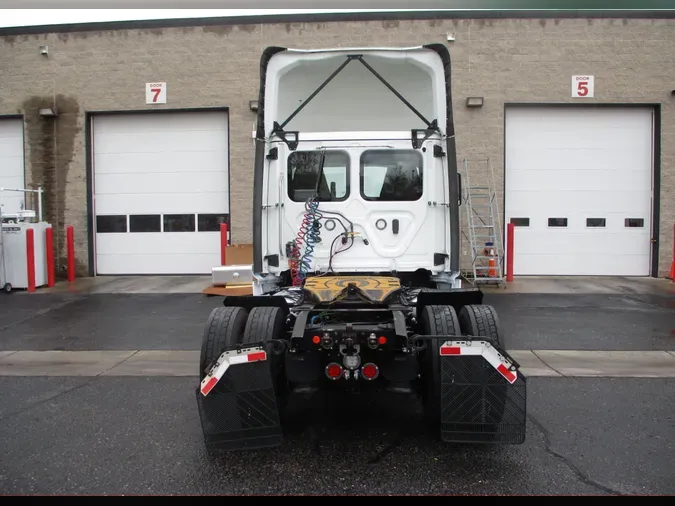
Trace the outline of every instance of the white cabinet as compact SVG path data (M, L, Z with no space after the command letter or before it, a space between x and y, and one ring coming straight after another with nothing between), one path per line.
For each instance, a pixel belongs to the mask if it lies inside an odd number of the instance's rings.
M46 229L52 226L48 223L32 223L20 222L18 223L2 223L2 229L0 251L1 258L0 269L0 286L5 288L8 283L14 289L28 289L28 267L26 231L31 228L34 232L35 283L37 287L47 285L46 244Z

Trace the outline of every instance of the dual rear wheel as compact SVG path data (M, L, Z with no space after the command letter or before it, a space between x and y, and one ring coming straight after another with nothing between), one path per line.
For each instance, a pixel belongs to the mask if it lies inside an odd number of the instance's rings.
M420 321L422 335L458 336L459 341L464 336L482 337L498 348L504 349L505 345L497 313L493 307L488 305L471 305L463 306L458 315L453 306L445 305L433 305L424 307ZM443 340L439 339L429 339L426 343L426 349L423 356L421 366L421 394L425 420L429 426L435 429L439 427L443 418L441 364L440 350ZM503 408L503 403L499 402L497 408L501 415Z
M214 363L226 349L234 346L261 343L265 345L284 336L285 324L285 314L279 307L255 307L249 311L242 307L219 307L214 309L209 316L204 331L201 349L199 368L201 382L206 375L210 366ZM272 353L273 347L266 346L270 368L276 390L280 390L282 383L280 379L283 369L283 356Z

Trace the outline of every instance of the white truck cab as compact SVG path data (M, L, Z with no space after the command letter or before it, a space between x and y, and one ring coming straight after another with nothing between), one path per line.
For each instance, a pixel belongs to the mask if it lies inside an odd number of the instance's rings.
M265 293L280 286L299 284L307 274L348 273L404 273L426 272L439 283L454 285L458 276L458 185L452 119L445 46L440 45L409 48L364 48L309 50L268 48L264 56L256 138L257 143L254 191L254 274L258 293Z
M424 422L443 442L521 444L526 438L526 379L508 354L495 309L483 303L482 291L459 286L459 182L450 96L450 58L443 44L404 49L344 49L305 51L273 47L263 51L255 157L253 223L253 295L227 295L206 321L200 358L200 386L196 393L204 438L208 451L273 447L283 443L282 413L291 395L300 394L310 405L320 407L312 394L321 391L402 393L401 403L409 402L411 392L421 401Z

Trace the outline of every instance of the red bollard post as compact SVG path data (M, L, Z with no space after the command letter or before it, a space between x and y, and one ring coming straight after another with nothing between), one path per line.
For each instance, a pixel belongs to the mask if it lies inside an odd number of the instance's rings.
M226 251L228 243L228 227L227 223L220 223L221 243L221 265L224 266L226 265Z
M507 282L513 282L514 276L514 246L515 226L512 222L507 225L507 279L506 277Z
M67 236L67 256L68 278L68 282L74 282L75 278L75 257L74 234L74 226L66 226Z
M36 291L35 255L35 250L34 231L31 227L26 230L26 242L27 264L27 289L30 294Z
M670 277L673 282L675 282L675 227L674 225L673 234L673 257L671 265L670 273Z
M47 287L55 287L55 264L54 259L53 236L53 229L54 228L50 227L45 230L46 235L45 239L46 243L46 259L47 281Z

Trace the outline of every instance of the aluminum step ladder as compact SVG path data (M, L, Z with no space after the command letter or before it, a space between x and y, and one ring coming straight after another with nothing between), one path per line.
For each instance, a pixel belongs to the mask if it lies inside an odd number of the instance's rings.
M464 213L466 217L466 234L471 258L470 281L474 284L494 284L505 287L503 256L503 244L501 240L501 225L496 200L496 194L490 185L471 186L471 170L469 160L464 159L464 177L467 182L467 186L464 199ZM494 181L492 166L488 158L483 174L485 179L490 175Z

